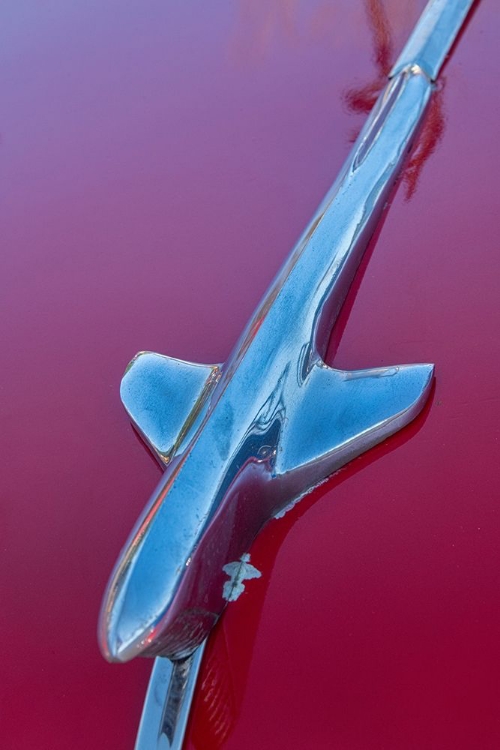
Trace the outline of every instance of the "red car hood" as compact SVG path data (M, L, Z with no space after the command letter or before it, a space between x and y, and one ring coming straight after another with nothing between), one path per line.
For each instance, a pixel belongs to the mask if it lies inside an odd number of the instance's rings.
M129 425L117 393L126 362L142 348L194 361L217 362L225 360L256 304L337 173L423 5L422 1L264 2L167 4L158 0L73 3L8 0L2 6L1 276L2 377L0 382L3 545L2 746L9 749L131 748L136 732L152 662L108 665L99 654L95 634L100 599L116 556L158 479L158 468ZM436 386L428 406L411 426L350 464L281 519L270 522L251 549L252 562L262 573L227 610L208 641L188 729L186 748L471 749L499 748L499 583L500 551L498 256L496 193L500 95L496 77L500 14L497 4L484 0L475 9L445 69L425 125L382 228L365 257L331 341L328 362L350 369L425 360L436 364Z

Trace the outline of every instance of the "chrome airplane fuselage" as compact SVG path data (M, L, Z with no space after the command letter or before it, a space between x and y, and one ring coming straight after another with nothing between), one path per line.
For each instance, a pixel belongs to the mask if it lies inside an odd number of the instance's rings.
M432 382L432 365L401 366L349 372L329 368L322 360L331 330L350 284L423 119L432 90L432 81L418 65L409 65L395 74L372 112L339 177L255 313L227 362L222 367L193 365L146 353L137 356L124 377L121 396L134 422L168 468L120 558L109 585L101 615L100 634L101 649L110 660L125 661L139 653L164 654L176 659L188 655L203 641L227 603L227 565L240 561L263 524L347 462L411 420L423 406ZM163 422L169 421L169 400L175 402L172 435L163 436L169 450L158 447L163 426L155 423L156 413Z

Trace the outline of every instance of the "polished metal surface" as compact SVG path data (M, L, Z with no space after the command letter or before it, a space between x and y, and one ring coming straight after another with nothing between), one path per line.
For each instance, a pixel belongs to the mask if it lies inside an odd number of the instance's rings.
M417 64L433 82L437 79L439 72L475 0L430 0L424 10L416 26L402 52L391 70L390 77L394 77L408 65Z
M125 661L139 654L164 655L177 659L189 655L206 637L226 605L227 566L243 560L256 534L266 521L326 479L342 465L408 423L423 407L431 386L433 366L428 364L397 366L351 372L332 369L322 361L331 330L364 251L376 227L426 111L433 85L415 64L391 79L366 123L341 174L263 300L221 371L158 358L150 354L138 355L127 371L122 389L126 406L140 432L172 460L138 523L111 578L101 614L100 641L104 655L111 661ZM177 434L158 439L158 425L150 418L156 411L167 424L170 400ZM164 382L169 370L175 374L169 387Z
M322 360L331 330L364 251L374 231L425 114L432 91L432 83L472 3L436 0L427 6L341 172L312 221L262 301L225 365L204 367L143 352L132 361L122 382L122 397L131 418L161 460L169 466L138 523L113 573L104 601L99 628L100 645L107 659L123 662L141 653L182 658L190 654L206 637L227 603L227 572L242 564L253 539L265 522L327 478L342 465L408 423L423 406L430 388L434 366L426 364L347 372L329 368Z
M203 406L207 404L207 397L220 378L220 366L195 365L150 352L141 352L132 360L121 382L120 393L122 401L131 419L162 465L167 465L173 456L183 450L183 440L203 415Z
M197 677L201 663L205 644L201 644L191 656L179 661L172 661L164 657L158 657L155 661L147 693L135 746L135 750L180 750L184 736Z
M241 581L261 576L250 563L249 546L261 527L346 463L409 422L422 409L431 387L434 366L428 364L397 366L349 372L330 368L322 361L330 333L362 256L378 222L425 115L432 92L432 85L472 2L440 2L430 2L406 46L338 178L255 313L224 367L196 365L144 352L134 358L122 381L121 397L133 422L167 470L132 534L110 580L101 613L99 634L102 651L109 660L125 661L138 654L163 654L156 659L145 705L136 748L181 748L206 636L228 602L233 600L245 589Z

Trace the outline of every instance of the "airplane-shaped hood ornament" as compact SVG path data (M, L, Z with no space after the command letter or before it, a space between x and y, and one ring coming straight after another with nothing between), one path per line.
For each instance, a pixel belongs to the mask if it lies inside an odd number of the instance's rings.
M424 46L433 28L420 29L421 43L417 45L413 34L333 187L253 315L225 365L196 365L144 351L130 363L121 385L121 398L134 424L166 469L164 475L136 526L116 566L106 592L99 627L100 648L110 661L126 661L137 655L164 655L176 660L188 656L205 639L225 607L243 587L244 579L260 575L249 561L248 551L255 536L266 522L320 483L346 463L407 424L422 409L430 390L434 368L432 364L402 365L349 372L328 367L323 358L331 331L362 256L375 229L423 119L433 88L433 82L471 2L430 2L444 17L450 5L458 6L459 20L438 54Z

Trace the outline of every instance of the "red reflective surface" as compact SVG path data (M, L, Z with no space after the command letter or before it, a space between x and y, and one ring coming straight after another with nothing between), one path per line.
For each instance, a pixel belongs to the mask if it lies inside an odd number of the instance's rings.
M1 731L4 748L132 748L150 669L148 661L108 666L98 654L95 632L100 598L115 558L157 480L159 470L129 426L117 394L123 367L139 348L202 362L223 362L260 297L340 168L390 65L418 16L423 2L263 2L168 4L156 0L73 3L9 0L1 6L0 280L2 513L1 580L2 602ZM497 140L500 100L495 78L500 11L495 3L482 0L444 71L428 122L373 249L369 251L332 341L329 361L350 368L419 361L436 362L436 388L428 408L409 428L354 462L261 534L251 550L252 562L263 573L226 612L208 645L185 747L383 749L500 747L499 471L498 339Z

